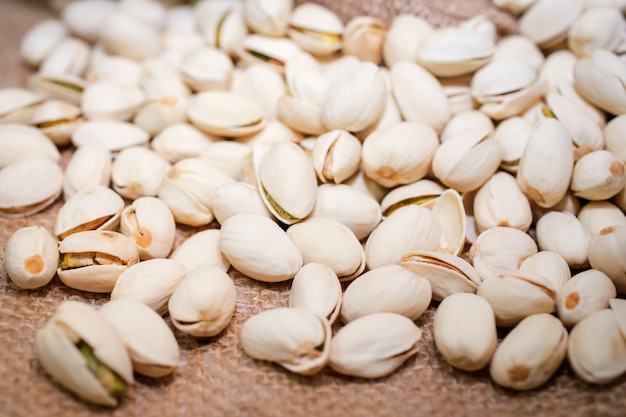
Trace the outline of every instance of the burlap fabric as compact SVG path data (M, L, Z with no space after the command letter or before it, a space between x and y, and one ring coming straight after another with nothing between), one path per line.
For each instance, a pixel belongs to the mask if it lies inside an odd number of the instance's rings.
M273 284L257 283L233 271L238 293L236 313L229 327L219 336L206 340L196 340L176 331L181 350L179 367L173 376L156 380L140 377L117 408L111 409L96 407L79 400L52 381L38 365L33 346L35 332L42 327L62 300L71 299L99 305L107 301L107 296L89 294L67 288L56 278L42 289L34 291L19 290L7 277L3 264L5 243L11 234L24 225L43 225L51 231L61 200L49 209L31 217L14 220L0 219L0 416L23 417L56 416L195 416L328 416L529 416L626 416L626 377L608 386L596 387L582 383L565 363L547 385L535 391L519 393L499 388L490 381L487 371L468 373L457 371L448 366L434 348L431 331L432 309L416 322L424 331L420 352L389 377L372 381L341 376L328 369L313 377L300 377L271 364L250 359L241 349L238 337L242 323L252 314L274 307L286 305L289 283ZM29 70L18 61L18 47L21 37L32 24L51 15L42 1L0 0L0 87L23 85ZM504 34L515 26L510 16L495 12L486 0L445 2L439 1L404 2L393 0L384 8L381 2L362 3L358 1L342 2L324 1L344 14L377 13L387 19L395 13L410 11L420 12L437 24L452 22L479 12L486 12L497 21ZM188 228L179 228L178 243L195 230ZM71 150L63 151L66 162Z

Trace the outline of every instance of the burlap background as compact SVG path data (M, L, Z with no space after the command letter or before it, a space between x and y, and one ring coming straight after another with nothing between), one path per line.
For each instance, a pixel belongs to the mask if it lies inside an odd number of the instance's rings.
M18 220L0 219L0 416L66 416L316 416L484 416L626 416L626 377L613 384L600 387L589 386L580 381L565 363L547 385L533 392L517 393L499 388L491 382L486 371L471 373L456 371L446 364L434 349L431 333L432 308L418 322L424 331L420 352L389 377L372 381L340 376L328 369L313 377L299 377L271 364L253 360L244 354L237 340L240 328L247 317L259 311L286 304L288 283L270 285L258 283L236 273L232 273L238 290L237 311L229 327L220 335L209 340L197 340L175 332L181 348L179 367L173 376L156 380L140 377L117 408L109 409L91 406L63 390L42 371L35 357L33 343L35 332L43 326L61 300L72 299L100 306L107 298L69 289L56 279L39 291L22 291L10 282L2 265L6 240L18 228L28 225L45 225L51 231L61 201L42 213ZM21 37L32 24L51 15L42 1L0 0L0 87L23 85L30 69L23 67L18 58L18 47ZM446 2L433 0L412 3L393 0L384 7L358 2L323 2L345 14L375 13L387 19L395 13L406 11L420 12L436 23L445 23L471 16L473 12L487 11L497 21L503 32L510 31L514 24L510 16L493 12L487 0ZM179 241L194 231L188 228L179 228ZM65 161L71 150L64 150Z

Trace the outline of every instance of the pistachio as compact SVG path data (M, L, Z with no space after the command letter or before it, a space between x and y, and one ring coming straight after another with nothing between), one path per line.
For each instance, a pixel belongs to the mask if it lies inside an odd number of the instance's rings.
M359 168L361 160L361 143L355 136L344 130L333 130L318 137L315 141L312 158L314 168L318 177L322 183L330 182L341 183L354 174Z
M609 300L616 297L616 291L615 286L609 277L599 270L590 269L572 276L557 294L557 312L560 319L566 326L571 327L586 317L595 312L609 307Z
M196 337L210 337L219 334L230 322L236 307L236 289L232 280L223 269L205 263L189 272L176 288L169 299L168 304L168 311L174 325L178 330Z
M326 265L318 263L308 263L302 267L294 277L289 294L289 307L294 308L305 308L315 313L319 316L327 318L331 326L338 316L342 305L342 290L341 285L336 273Z
M57 308L54 314L44 327L38 330L35 339L35 348L38 360L49 375L60 383L61 385L85 400L101 405L114 406L118 403L117 399L133 381L132 364L123 341L112 325L94 309L88 305L75 301L64 301Z
M32 289L41 287L50 282L55 275L59 259L58 244L52 235L42 226L25 226L13 233L6 243L4 259L4 267L10 279L19 287L25 289Z
M123 148L112 163L111 172L112 188L123 197L128 199L133 200L146 196L156 196L163 178L166 173L171 167L170 163L154 151L142 146Z
M433 333L436 348L446 361L454 367L468 371L474 371L483 368L491 359L497 345L497 338L495 316L491 305L484 299L474 294L468 293L457 293L446 297L439 305L434 316Z
M414 60L420 45L429 33L433 31L433 28L427 20L419 16L412 14L399 14L393 18L387 32L383 46L383 56L385 64L390 68L398 61L407 60L411 61Z
M138 250L139 258L143 260L155 258L167 257L173 246L176 231L176 227L174 219L166 204L157 198L153 197L140 197L123 209L120 218L120 231L133 241Z
M537 0L528 8L519 20L519 30L521 34L527 37L537 44L540 48L545 49L556 45L560 42L566 39L569 29L583 9L583 0L568 1L562 0L557 1L543 0ZM553 19L546 19L545 16L553 16Z
M314 3L305 3L294 8L291 14L287 31L287 35L300 45L303 49L316 55L323 56L329 55L340 50L342 46L342 35L344 31L344 26L341 20L334 12L324 6Z
M11 163L25 158L38 156L47 158L56 163L60 160L60 153L52 141L34 127L17 123L8 123L4 124L0 124L0 134L2 138L0 142L0 170Z
M614 204L608 201L590 201L582 207L577 216L580 221L588 231L592 237L600 232L604 228L617 225L626 225L626 216L620 208Z
M616 225L604 228L594 235L589 242L588 253L588 257L590 266L603 272L610 277L617 289L618 293L626 293L626 280L624 272L626 269L624 258L621 254L624 249L626 242L626 226L622 225Z
M263 0L254 0L244 2L244 9L243 7L245 21L252 30L258 33L271 36L282 36L286 35L289 20L289 16L293 8L293 0L285 0L268 2Z
M523 260L519 267L520 270L528 270L542 275L550 281L558 294L571 277L571 272L568 264L562 256L555 252L544 250L530 256Z
M379 378L390 374L403 364L406 360L417 352L422 332L409 318L395 313L380 312L366 315L352 321L340 329L334 336L331 341L329 366L335 371L342 374L366 378Z
M66 167L63 180L63 190L64 198L67 200L81 190L90 188L98 185L107 187L110 183L112 159L111 153L105 146L98 142L94 142L85 144L76 148Z
M342 53L356 56L362 61L366 61L378 64L381 62L383 45L386 34L386 26L383 20L372 16L356 16L347 23L344 31Z
M589 233L576 216L568 212L550 211L542 216L538 221L536 227L536 233L538 245L541 250L548 250L553 251L561 255L566 261L570 267L574 269L584 267L588 265L588 249L591 237Z
M530 390L545 384L556 371L562 362L568 350L568 332L558 319L546 313L529 316L521 322L505 337L497 348L493 356L490 367L490 374L496 383L502 386L516 390Z
M570 188L576 196L593 201L606 200L614 196L623 188L626 181L624 162L607 150L598 150L589 153L580 158L575 164L570 185Z
M311 375L317 373L328 363L331 346L331 332L328 320L306 309L305 308L276 308L262 312L251 317L242 325L240 337L242 347L247 354L253 358L275 362L292 372L304 375Z
M19 49L20 57L23 61L32 66L37 67L58 43L68 36L68 29L59 19L45 19L30 28L21 41Z
M108 302L99 309L99 313L113 326L122 339L128 350L134 371L143 375L156 378L168 375L175 371L179 357L179 348L176 338L167 324L156 312L141 302L129 299L116 299Z
M368 271L360 276L349 285L344 294L341 309L341 319L345 324L368 314L383 312L395 313L403 315L414 321L422 315L429 305L432 298L431 286L427 279L399 265L386 265Z
M171 253L170 258L178 261L182 263L187 271L190 272L201 265L206 264L217 267L225 272L229 269L230 263L220 249L222 233L221 229L207 229L196 232L185 240Z

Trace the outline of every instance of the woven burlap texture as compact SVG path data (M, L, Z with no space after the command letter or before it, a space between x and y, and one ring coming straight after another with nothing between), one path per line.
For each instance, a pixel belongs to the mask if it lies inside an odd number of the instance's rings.
M626 377L608 386L596 387L582 383L565 363L545 386L531 392L518 393L500 388L491 382L486 370L475 373L459 372L447 365L435 350L431 334L433 309L429 309L416 323L423 329L420 351L389 377L372 381L341 376L328 369L313 377L300 377L272 364L250 359L242 350L238 339L242 323L251 315L270 308L286 305L289 283L270 284L258 283L232 271L238 292L236 313L229 327L219 336L206 340L197 340L176 331L181 350L179 366L173 376L154 380L138 376L136 382L117 408L109 409L89 405L66 391L48 377L37 362L33 346L35 332L44 325L62 300L77 300L97 306L107 301L108 295L95 295L69 289L56 278L42 289L31 291L20 290L9 280L3 266L5 243L15 230L26 225L42 225L52 230L56 213L62 204L60 200L44 212L25 218L8 220L0 218L0 416L18 417L69 416L229 416L444 416L622 416L626 414ZM422 14L436 24L446 24L484 12L498 22L502 33L512 30L512 17L495 11L487 0L445 2L441 1L394 2L324 1L346 17L364 13L376 14L386 19L398 13L411 11ZM24 85L30 69L23 66L18 59L19 41L28 28L37 21L53 16L40 1L0 0L0 87ZM179 227L177 244L197 229ZM72 149L64 149L63 162L68 160Z

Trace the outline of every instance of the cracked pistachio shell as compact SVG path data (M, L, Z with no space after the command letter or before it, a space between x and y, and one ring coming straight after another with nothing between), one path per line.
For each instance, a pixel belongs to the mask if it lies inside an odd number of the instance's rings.
M492 138L491 133L485 129L476 129L467 131L448 139L437 148L432 161L432 172L443 184L460 192L472 191L477 189L485 183L497 170L501 162L501 152L500 143Z
M626 225L626 216L620 208L614 204L608 201L590 201L582 207L577 216L581 222L589 232L591 236L598 234L603 228L618 225Z
M45 326L35 334L35 349L38 360L47 373L64 387L83 399L99 405L115 406L118 402L115 394L110 393L109 389L119 389L119 386L107 388L89 369L87 360L76 345L80 343L88 346L92 356L108 370L109 376L115 376L116 382L124 390L124 385L133 383L133 370L130 358L123 341L113 326L101 315L89 305L75 301L63 301Z
M381 312L387 312L401 314L414 321L422 315L428 307L432 298L431 286L428 280L399 265L386 265L366 272L351 283L345 291L341 308L341 319L344 324L366 315Z
M47 158L38 156L24 158L8 164L0 170L0 216L10 218L27 216L41 211L52 204L61 195L63 180L63 173L59 165Z
M56 45L68 36L68 29L60 19L43 19L31 27L26 33L20 42L19 53L21 60L34 67L40 66L39 65Z
M497 337L495 316L490 304L484 299L472 293L455 293L445 298L439 305L435 313L433 325L433 335L436 348L443 357L451 366L467 371L475 371L484 368L490 360L497 346Z
M538 252L537 244L528 234L514 228L498 226L480 233L476 240L470 248L469 255L469 259L471 263L478 272L483 280L487 280L498 276L506 270L517 269L524 260Z
M362 167L366 175L384 187L393 187L404 184L409 184L421 179L428 173L434 156L439 146L437 134L433 128L422 122L416 120L401 122L376 130L366 137L363 143L361 157ZM420 149L420 152L411 152L412 149Z
M204 35L205 43L223 50L233 57L236 56L238 50L248 33L243 13L243 2L230 0L218 0L216 1L200 1L194 7L196 22L201 33Z
M51 140L44 134L36 128L24 124L14 123L8 123L0 125L0 170L13 162L30 157L40 157L47 158L56 163L60 160L60 154L57 148Z
M451 294L462 292L475 293L481 281L481 278L477 271L466 261L462 258L451 254L438 252L420 251L408 251L401 259L400 265L417 275L426 278L429 282L432 289L432 298L437 301L441 301Z
M214 218L211 205L215 190L220 186L235 180L223 172L211 163L198 157L182 159L174 164L167 172L163 178L158 191L158 198L164 201L172 212L176 222L193 226L199 226L209 224Z
M109 301L100 308L99 312L115 329L122 339L128 350L134 371L140 374L155 378L163 377L174 372L178 364L179 354L179 348L178 343L172 331L160 315L141 302L129 299L118 299Z
M82 76L87 68L90 52L90 45L86 42L78 38L70 36L65 38L55 45L46 57L40 64L39 69L39 73L43 74L60 75L67 75Z
M58 266L59 256L58 245L55 238L42 226L25 226L14 232L6 243L4 259L4 266L9 278L21 289L32 289L42 287L51 281L55 274Z
M606 200L614 196L623 189L626 181L624 162L611 152L606 150L596 150L583 156L575 163L570 184L570 188L573 192L575 196L593 201L599 201Z
M69 74L51 74L35 73L30 75L27 81L27 87L37 94L49 99L58 99L66 101L76 105L81 105L82 94L87 86L87 82L83 78Z
M512 57L520 58L532 66L535 70L540 71L543 65L545 58L543 54L536 44L526 37L519 35L512 35L500 40L497 44L492 59L496 59Z
M231 91L245 95L253 99L263 107L268 119L276 119L278 102L281 97L286 94L286 84L284 79L281 74L266 65L258 64L252 64L242 70L234 70Z
M179 261L172 259L159 258L143 261L135 264L129 267L120 275L111 293L111 300L122 299L129 299L143 303L161 315L167 313L167 304L170 297L174 290L187 275L187 271L184 265Z
M204 264L191 271L175 289L168 302L168 310L173 324L178 330L196 337L210 337L219 334L230 322L235 311L237 295L234 282L224 270L208 264Z
M214 47L200 47L190 51L184 55L179 66L183 80L192 91L223 90L229 90L230 88L234 66L232 61L228 55L223 51Z
M626 247L626 226L622 225L617 225L604 228L590 238L588 252L589 265L593 268L603 272L610 277L617 289L618 293L622 294L626 293L626 263L623 254Z
M391 68L396 62L405 60L412 61L414 60L420 45L429 33L433 31L433 28L427 20L414 14L400 14L392 18L391 23L387 31L383 46L383 55L384 61L387 67Z
M125 85L134 86L140 85L143 68L142 64L129 58L116 55L114 56L107 55L95 63L91 64L86 72L85 78L89 83L93 83L106 80ZM85 0L88 2L91 0Z
M103 80L89 85L84 90L81 97L81 110L85 117L90 120L118 120L127 121L133 118L137 111L144 101L144 94L138 86L129 87L112 81Z
M113 230L118 227L120 220L120 215L124 207L124 200L116 192L105 186L100 185L96 185L91 187L80 190L66 201L60 209L55 222L54 229L54 233L59 241L74 233L89 230Z
M66 201L81 190L90 188L97 185L108 187L110 182L112 159L111 153L103 144L96 142L81 145L75 149L66 167L63 180L63 194Z
M518 184L524 193L533 201L542 207L551 207L558 203L565 195L568 189L574 166L574 153L571 139L562 124L554 118L548 118L539 122L535 127L528 141L520 160L517 175Z
M450 138L452 138L468 130L478 129L493 133L494 129L494 123L487 115L477 110L468 110L456 114L450 118L450 119L446 124L440 135L441 142L444 142Z
M120 218L120 231L132 240L138 249L139 257L142 260L167 257L173 247L176 231L176 225L172 214L165 203L155 197L140 197L123 209Z
M244 17L247 25L252 31L261 34L271 36L285 36L287 32L287 28L289 23L289 18L294 6L292 0L269 1L267 0L249 0L244 2L243 9Z
M322 183L330 182L341 183L358 171L361 160L361 142L353 135L347 131L338 129L320 135L315 141L312 157L312 163L318 177Z
M149 132L150 136L155 136L168 126L177 123L182 123L186 121L186 117L187 97L183 95L173 96L165 96L159 99L145 102L138 110L133 119L133 123Z
M162 51L162 38L160 34L159 28L137 17L118 8L118 10L110 15L103 27L100 36L100 40L106 52L112 55L121 55L139 61L156 56Z
M586 382L592 384L607 384L617 379L626 372L626 341L621 331L614 311L607 308L595 312L583 319L574 326L570 333L567 353L569 362L576 375Z
M593 269L589 269L579 273L571 277L557 294L556 305L558 316L566 327L571 327L594 312L609 307L609 300L616 297L616 290L615 286L609 277L601 271Z
M560 366L567 352L568 344L568 333L562 323L556 318L549 314L536 314L525 319L521 322L505 337L497 348L493 356L490 367L490 375L497 384L509 388L522 391L536 388L547 382Z
M262 107L251 99L243 95L226 91L204 91L190 98L187 110L187 115L193 124L199 129L209 134L220 136L237 137L248 135L258 132L264 128L267 121Z
M363 316L347 324L339 330L331 340L330 357L329 365L334 371L342 374L365 378L379 378L390 374L402 365L406 360L417 352L422 332L409 318L395 313L380 312Z
M585 99L591 103L613 115L618 115L626 113L626 63L622 61L612 52L602 49L595 49L587 56L578 59L575 64L573 69L574 81L574 86L577 92Z
M584 110L573 101L557 93L549 93L546 97L547 109L543 109L548 117L554 117L561 122L563 126L571 138L576 152L576 157L579 158L589 152L602 149L604 146L604 140L602 130Z
M242 348L251 358L275 362L292 372L304 375L312 375L324 368L328 362L331 345L331 330L328 320L304 308L283 308L271 309L252 316L242 326L240 336Z
M139 262L137 250L132 241L119 232L104 230L90 230L73 233L60 242L59 249L61 261L57 273L62 282L68 286L80 290L101 293L107 293L112 291L121 273Z
M384 196L380 204L381 209L385 217L389 216L396 210L401 207L408 205L420 205L431 209L437 198L444 192L445 188L438 183L428 179L422 179L412 183L395 187Z
M367 267L371 269L386 265L399 263L406 253L419 250L432 251L436 249L441 239L441 227L438 220L431 210L420 206L411 205L400 208L380 223L371 233L366 241L365 248Z
M526 145L533 131L533 124L522 117L514 116L509 118L502 120L495 129L492 138L500 143L501 153L501 161L500 168L513 174L517 173L519 162L523 154Z
M431 210L439 222L441 229L440 241L436 249L437 252L447 253L455 255L460 255L465 245L466 227L466 213L461 195L455 189L447 189L439 196L434 200Z
M189 97L191 93L185 84L179 70L176 65L172 64L164 59L147 59L142 62L142 72L140 76L139 85L144 91L147 100L162 100L171 97Z
M320 263L308 263L302 267L294 277L289 294L288 306L291 308L304 308L309 310L321 317L325 317L331 326L338 316L342 305L342 288L336 273L329 267Z
M266 206L279 221L288 224L296 223L309 215L314 209L317 196L317 178L309 158L301 147L291 142L281 141L271 146L262 156L258 166L257 181L259 192Z
M60 146L68 145L71 140L71 135L74 130L82 120L80 108L73 104L59 100L47 100L38 107L33 114L30 122L53 141L55 145Z
M518 268L521 270L527 270L541 274L551 282L557 292L561 290L565 284L571 277L571 271L568 264L562 256L555 252L549 251L539 251L539 252L524 259Z
M266 216L272 219L272 215L263 202L256 186L246 183L238 181L225 184L216 189L212 202L212 209L216 220L222 224L229 218L239 213L254 213Z
M564 0L537 0L533 4L522 16L519 20L519 28L520 34L527 37L537 44L540 48L545 49L556 45L567 38L568 31L583 9L584 0L576 0L572 1Z
M626 145L623 139L623 132L626 127L626 116L617 116L607 123L603 129L606 150L611 152L622 161L626 163Z
M131 200L146 196L156 196L158 192L162 179L171 168L171 164L157 153L149 148L142 146L136 146L121 150L112 163L111 172L112 188L124 198Z
M322 217L327 217L338 221L348 227L355 235L359 241L366 239L381 221L381 210L377 201L368 194L353 187L345 184L322 184L318 189L316 204L311 216Z
M473 211L477 229L480 232L494 227L501 226L513 227L525 232L529 229L533 219L531 207L527 197L521 190L516 181L515 177L505 172L497 172L484 184L478 190L474 199Z
M231 217L222 224L221 231L220 249L235 269L251 278L261 281L270 282L284 281L293 278L303 264L302 256L296 246L279 225L265 216L257 214L243 213Z
M604 49L619 53L624 52L626 37L625 29L626 25L623 14L619 9L612 7L595 7L584 10L573 23L569 30L567 40L569 49L580 57L590 53L595 49Z
M471 84L472 74L467 74L456 77L439 78L447 100L451 115L453 116L459 113L475 110L477 106L477 102L473 98L471 90Z
M252 34L245 37L237 51L237 53L243 65L263 64L282 75L285 71L285 67L290 60L302 52L302 49L293 40L286 38L279 38L255 34Z
M182 263L188 272L192 271L196 268L204 264L208 264L217 267L225 272L229 270L230 264L227 258L220 250L221 238L222 233L220 229L206 229L193 234L182 242L174 251L170 256L170 259L176 260Z
M150 137L147 131L133 124L127 122L114 120L85 121L75 129L72 135L72 143L78 147L88 143L96 142L101 144L111 152L116 153L125 148L144 144L148 142Z
M556 293L556 288L543 274L528 270L518 270L504 271L495 278L484 280L479 285L476 293L487 300L491 305L494 311L497 325L504 327L513 327L526 317L541 313L550 313L555 309Z
M287 35L305 50L317 56L328 56L342 49L342 37L344 30L344 25L338 15L326 7L319 4L311 3L303 3L294 8L291 14L287 31Z
M567 212L550 211L539 218L536 225L536 236L539 249L553 251L561 255L572 269L582 268L588 266L588 249L591 238L590 234L576 216L571 213Z
M61 19L70 32L89 42L97 42L109 16L116 10L117 3L110 0L88 0L79 2L73 1L64 6L61 10Z
M417 52L417 62L427 69L434 75L440 77L458 76L471 73L488 63L494 53L495 47L493 40L481 33L468 29L456 27L437 28L422 41Z
M362 62L341 73L331 80L326 90L326 94L320 107L322 120L327 129L343 129L354 132L363 130L375 123L382 114L385 108L387 88L383 74L379 67L370 62Z
M384 21L376 17L368 16L354 16L347 24L344 31L342 53L355 56L361 60L379 64L382 59L382 52L386 34L386 25Z
M450 110L446 95L440 82L426 69L411 61L401 61L394 64L390 69L391 85L392 91L404 120L411 121L420 121L432 127L437 133L441 132L451 116Z
M153 138L151 142L152 149L171 163L175 163L183 159L200 156L205 150L209 149L214 142L218 141L218 138L207 135L188 123L176 123L166 127Z
M321 263L331 268L342 281L354 279L362 273L365 268L365 255L362 245L349 228L336 220L322 217L312 217L289 227L286 233L298 249L302 257L303 264L314 263Z
M23 88L16 87L0 88L0 121L4 123L29 123L32 116L40 104L45 99L45 95Z

